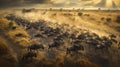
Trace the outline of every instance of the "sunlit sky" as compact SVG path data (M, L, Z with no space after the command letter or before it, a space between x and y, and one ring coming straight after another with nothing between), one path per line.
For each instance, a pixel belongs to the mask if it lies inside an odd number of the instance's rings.
M119 8L120 6L120 0L0 0L0 8L12 8L12 7L16 8L20 7L33 8L51 8L49 7L56 8L79 8L83 7L92 8L98 7L107 8Z

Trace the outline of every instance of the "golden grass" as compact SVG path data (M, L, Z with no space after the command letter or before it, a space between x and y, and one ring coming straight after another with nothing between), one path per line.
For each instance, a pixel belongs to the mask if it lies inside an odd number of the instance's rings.
M10 49L10 47L8 45L10 44L6 43L6 41L4 39L0 38L0 67L13 67L15 62L16 62L15 59L15 57L11 54Z
M21 46L25 46L28 45L29 41L29 36L25 30L18 26L17 25L16 23L12 21L13 23L12 26L16 26L18 28L14 30L13 31L10 27L10 23L11 21L8 21L8 20L4 18L0 18L0 36L4 37L4 39L2 38L0 38L0 55L1 53L0 58L0 67L15 67L15 65L17 61L15 56L12 52L11 49L14 48L10 46L11 43L16 46L17 45ZM16 37L15 35L20 33L24 35L24 37ZM9 44L8 42L9 40ZM7 40L4 40L5 39ZM14 43L16 44L13 44Z
M8 45L5 41L5 39L4 41L1 37L0 40L0 51L5 51L5 52L9 51L9 49Z
M83 66L81 67L99 67L97 64L93 63L90 61L88 60L90 59L84 58L79 58L81 59L78 59L77 58L76 63L80 63L79 64Z
M9 21L3 18L0 18L0 28L1 30L5 30L8 26L9 25Z
M10 25L9 27L11 21L8 21L8 20L4 18L0 18L0 28L2 32L1 33L5 34L3 36L9 37L7 38L10 39L12 42L17 43L19 44L17 45L24 46L25 46L29 44L29 36L25 30L21 27L19 27L16 23L12 21L13 25L12 23L12 26L16 26L18 28L14 30L10 29ZM17 34L23 34L24 37L18 37L14 36Z
M55 12L57 13L57 16L52 16L50 15L55 13L52 12L48 12L43 16L41 17L44 18L47 20L54 21L54 22L65 23L72 25L76 25L78 28L80 25L80 28L88 28L92 31L97 33L101 35L101 34L106 35L106 32L112 33L116 33L116 31L112 28L116 26L120 26L119 24L114 22L115 18L113 17L116 17L116 14L111 14L111 16L108 15L111 13L102 12L104 13L98 12L82 12L85 14L90 14L90 16L84 16L84 15L80 17L77 15L77 11L76 13L72 12L70 13L75 16L64 16L63 14L68 12L62 12L64 13L59 12ZM3 18L1 18L0 21L0 29L5 32L3 32L5 36L13 42L17 44L15 45L19 45L24 47L30 43L29 39L29 35L27 33L23 28L18 26L15 23L12 25L17 27L17 29L15 30L9 29L9 23L11 22ZM67 58L67 60L68 60L72 63L81 65L83 67L99 67L98 65L92 62L87 58L81 58L75 59L70 56L70 57ZM57 63L59 67L59 64L63 63L64 65L64 60L65 62L66 58L63 57L65 56L61 54L57 54L60 56L56 56L56 59L54 60L50 60L43 57L41 61L41 64L39 65L43 64L43 65L45 64L49 66L50 65L54 65L52 64ZM101 21L101 19L102 17L107 18L109 17L112 18L113 21L110 23L106 23L106 21ZM7 65L6 66L5 64L7 64L9 65L10 63L5 60L4 61L4 57L2 57L0 63L1 63L0 65L2 65L3 63L5 66L0 66L1 67L7 67ZM40 19L38 18L42 16L35 15L31 13L31 14L29 15L33 17L28 17L34 19L35 20ZM16 37L15 35L20 33L24 35L24 37ZM7 48L4 44L4 46L0 44L0 48L7 50ZM31 67L33 66L32 63L30 64L26 64L26 66L31 66ZM0 43L2 43L2 40L0 40ZM109 25L112 26L112 27L109 27ZM29 16L25 16L27 17ZM41 59L41 56L40 57Z

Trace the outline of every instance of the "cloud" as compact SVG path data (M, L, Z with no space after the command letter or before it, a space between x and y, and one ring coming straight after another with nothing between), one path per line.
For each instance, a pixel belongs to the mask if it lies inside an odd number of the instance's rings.
M45 7L64 7L62 8L66 7L64 8L69 7L79 7L77 8L82 7L88 6L87 7L91 6L96 7L106 7L105 1L111 1L109 0L0 0L0 8L9 7L9 8L12 7L21 7L25 6L23 7L29 6L27 7L32 7L36 5L38 6L39 4L41 8L42 5L43 9ZM120 0L112 0L117 7L120 7ZM109 5L108 3L107 5ZM112 7L111 5L110 7Z
M50 0L24 0L24 2L29 3L41 3L39 4L44 3L50 3L52 1Z
M94 0L93 0L95 8L96 7L102 7L111 8L115 8L120 7L120 1L116 0L98 0L97 2Z
M7 7L11 7L22 6L26 6L32 4L42 4L51 3L51 1L49 0L0 0L0 7L4 7L2 8Z
M61 6L65 5L69 5L70 4L70 0L52 0L50 1L54 4L52 5L61 5Z

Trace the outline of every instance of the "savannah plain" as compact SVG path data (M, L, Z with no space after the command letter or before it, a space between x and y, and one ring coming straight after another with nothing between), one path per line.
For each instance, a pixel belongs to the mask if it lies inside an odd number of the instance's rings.
M49 9L51 10L43 9L33 9L29 10L25 9L14 9L12 10L0 10L0 67L120 67L120 11L118 10L59 10ZM90 37L94 38L94 36L97 36L100 40L94 39L93 39L92 43L96 42L94 41L97 40L101 45L101 41L105 41L110 38L110 34L114 35L114 39L110 45L111 46L104 45L106 46L102 46L97 44L91 44L86 43L90 34L96 34ZM62 34L67 32L69 34L65 36L59 38L56 40L61 42L59 39L63 38L62 39L62 44L56 46L52 45L51 49L49 45L55 42L55 38ZM29 46L33 45L34 44L40 44L45 48L43 49L33 50L29 50ZM73 50L69 49L69 47L71 47L75 44L81 45L85 48L82 50L78 50L77 52ZM29 52L33 52L38 55L36 56L29 57L25 55ZM78 37L81 33L82 36L86 35L86 37L82 39L83 38L79 39ZM73 33L75 36L75 38L70 37ZM67 50L68 48L71 52L67 54ZM50 30L57 31L60 33L54 32ZM105 37L106 38L105 40L101 39ZM39 35L41 36L34 36L36 35L40 34ZM21 58L26 57L24 60ZM48 30L48 33L44 32ZM51 33L54 35L49 35ZM77 43L75 41L79 40ZM30 26L27 25L29 24Z

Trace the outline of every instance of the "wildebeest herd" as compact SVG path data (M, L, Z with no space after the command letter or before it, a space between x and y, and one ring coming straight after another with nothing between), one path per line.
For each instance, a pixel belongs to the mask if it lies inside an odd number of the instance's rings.
M27 52L27 53L23 55L22 60L28 59L30 56L30 58L35 57L37 57L37 53L32 51L35 51L36 49L36 51L40 49L44 49L43 45L39 44L34 44L27 47L27 48L29 52Z
M11 14L9 15L8 15L5 17L9 20L15 21L19 26L23 26L27 32L31 35L31 40L37 38L42 38L40 39L44 40L42 39L51 40L46 42L46 43L37 44L37 43L31 45L27 47L28 51L28 52L23 55L23 59L26 59L30 57L32 58L33 57L37 57L37 53L35 51L39 50L37 49L43 49L44 51L44 48L48 48L48 50L56 48L56 49L60 47L61 46L65 46L63 47L65 50L67 55L68 54L72 54L70 53L75 52L79 53L79 51L85 51L85 44L90 47L89 48L93 47L96 50L101 50L105 49L108 50L113 44L120 45L120 42L116 40L117 36L113 34L111 34L108 36L101 36L97 35L97 34L85 29L81 29L77 28L76 30L75 26L70 27L70 25L68 24L64 24L54 23L42 20L31 22L28 20L22 18L18 16ZM43 47L45 46L42 44L46 44L44 45L48 47ZM30 31L33 30L32 32ZM66 45L67 43L67 47Z

